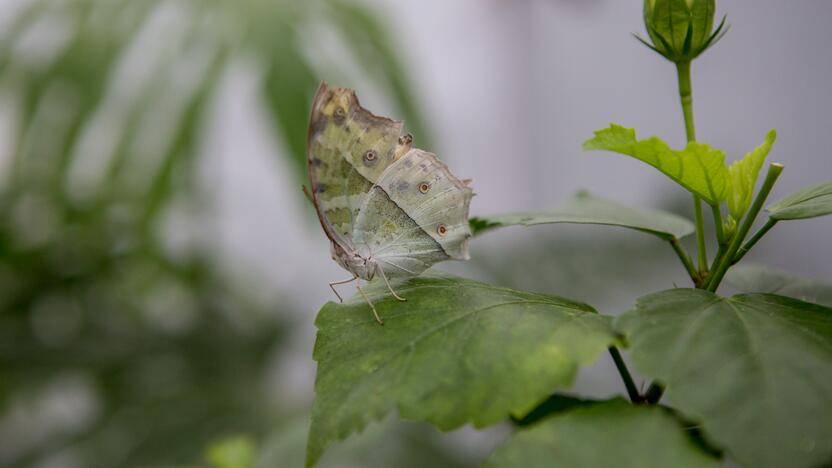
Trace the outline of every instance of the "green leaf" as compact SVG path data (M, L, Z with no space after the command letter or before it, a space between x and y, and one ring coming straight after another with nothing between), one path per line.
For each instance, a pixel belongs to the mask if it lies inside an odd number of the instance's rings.
M263 77L263 89L265 101L275 118L276 129L283 138L294 166L300 176L305 177L307 173L306 165L307 161L306 150L308 117L314 91L320 80L314 72L302 50L302 46L291 23L298 20L292 17L280 17L281 23L275 24L267 40L270 45L267 56L268 66Z
M750 205L752 200L754 189L760 169L776 138L776 131L772 130L767 134L765 142L747 154L741 159L736 161L728 168L730 187L729 195L727 201L730 215L736 220L740 220Z
M503 215L471 218L470 222L472 230L475 234L494 228L516 225L528 226L553 223L599 224L625 227L649 233L664 239L682 238L694 232L694 225L688 220L668 212L631 207L598 197L586 192L579 192L561 207L550 210L531 212L523 212Z
M589 306L553 296L512 290L456 277L430 272L393 287L407 302L397 302L378 281L366 289L384 321L383 327L376 323L366 303L358 296L341 305L330 302L323 307L316 320L318 331L314 354L318 365L312 421L307 451L307 465L314 465L328 444L363 429L369 422L381 419L396 408L403 418L429 421L444 431L469 423L479 428L502 421L511 416L523 417L555 390L570 386L580 365L591 363L608 347L618 342L608 318L598 314Z
M752 292L775 293L804 301L832 307L832 285L782 271L758 265L748 264L739 264L731 268L726 275L726 280L733 286L743 292Z
M680 151L671 149L664 141L654 136L644 140L637 140L635 130L612 124L609 128L596 131L594 137L583 143L583 150L602 150L616 152L634 157L656 168L691 192L699 196L710 204L714 206L728 197L728 171L724 163L725 156L722 151L701 143L690 142L685 149Z
M556 393L550 396L522 418L512 418L513 422L519 426L529 426L558 413L562 413L577 407L582 407L591 406L599 403L599 400L594 400L582 399L578 397L569 395Z
M588 467L614 467L618 468L665 467L686 468L719 467L717 460L702 452L686 434L678 421L666 411L657 407L633 406L621 400L614 400L587 407L579 408L551 418L527 430L519 432L493 452L485 466L492 468L535 467L581 468Z
M620 317L618 324L630 345L632 359L638 371L665 384L667 398L674 407L695 421L701 422L705 438L714 445L726 449L741 465L756 467L813 467L829 461L832 452L832 309L776 295L754 294L724 298L702 290L674 289L646 296L638 300L636 308Z
M770 213L770 217L777 220L803 219L827 215L832 213L832 182L827 182L805 188L767 207L766 210Z

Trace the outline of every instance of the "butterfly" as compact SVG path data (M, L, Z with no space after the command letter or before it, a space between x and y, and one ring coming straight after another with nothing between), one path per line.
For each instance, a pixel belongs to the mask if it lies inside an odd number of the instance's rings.
M355 281L357 289L370 306L377 321L384 324L374 306L360 286L360 280L370 281L378 274L394 297L403 300L392 288L388 278L404 278L417 276L435 263L450 259L465 260L469 259L468 244L471 233L468 222L469 204L473 195L469 180L460 181L434 154L412 147L412 135L401 135L403 122L375 115L361 106L354 90L329 86L323 81L314 96L308 130L307 153L310 188L307 193L314 206L324 232L329 239L332 259L353 275L348 279L330 283L330 289L342 300L334 286Z

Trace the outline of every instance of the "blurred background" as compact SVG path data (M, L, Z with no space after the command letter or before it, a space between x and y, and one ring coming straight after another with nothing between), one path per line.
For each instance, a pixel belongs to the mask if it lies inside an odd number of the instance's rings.
M63 468L133 466L301 466L314 381L314 315L332 296L326 283L346 276L329 257L328 243L302 194L308 107L319 80L356 88L365 107L405 121L418 146L438 153L459 177L474 179L473 215L552 207L580 188L623 202L671 210L692 218L689 196L656 171L624 156L580 152L581 142L612 121L637 129L642 137L657 134L678 147L685 141L673 67L629 35L642 30L640 0L477 0L401 2L390 0L0 0L0 466ZM832 125L830 2L746 0L717 3L732 28L726 37L693 65L697 135L736 159L761 142L769 128L778 128L779 139L770 157L787 165L773 199L832 176L826 137ZM556 225L495 231L473 241L471 262L441 265L447 271L507 286L549 292L588 302L604 313L619 314L645 293L688 283L670 248L652 237L614 228ZM323 466L474 466L508 433L506 426L478 432L467 427L445 435L426 425L391 419L329 451ZM832 280L831 217L797 223L780 223L748 259L824 281ZM602 397L624 392L612 364L605 355L580 375L573 392Z

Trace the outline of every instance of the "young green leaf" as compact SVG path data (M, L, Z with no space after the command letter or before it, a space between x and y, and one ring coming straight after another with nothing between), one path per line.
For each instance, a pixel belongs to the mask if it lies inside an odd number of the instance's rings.
M779 220L804 219L832 214L832 182L827 182L805 188L765 208L770 214L771 218Z
M378 420L396 409L403 418L429 421L446 431L469 422L480 428L514 416L523 417L555 390L571 385L579 365L591 363L611 345L618 343L608 318L598 314L589 306L552 296L506 289L455 277L430 272L392 286L407 302L399 302L390 296L382 282L377 281L366 290L384 321L384 326L379 326L361 295L344 304L327 303L315 320L318 331L314 357L318 364L312 420L307 450L307 465L314 465L328 444L361 430L371 421Z
M657 407L633 406L621 400L614 400L585 407L581 407L548 419L527 430L520 431L493 452L486 464L488 468L524 468L545 467L574 468L597 467L638 468L642 467L715 468L721 465L717 460L701 451L685 432L679 421L665 411Z
M699 196L711 205L716 205L728 197L728 171L724 163L725 156L722 151L701 143L691 142L681 151L672 149L663 141L655 136L644 140L637 140L635 130L612 124L609 128L596 131L594 137L583 143L583 150L600 150L616 152L634 157L656 168L691 192Z
M733 286L742 292L754 292L775 293L804 301L811 302L832 308L832 285L779 270L758 265L744 263L733 266L727 273L725 279Z
M630 345L632 359L638 371L665 384L667 400L682 413L701 424L705 438L716 446L724 448L743 466L766 468L819 466L832 458L832 309L781 296L766 294L741 295L725 298L703 290L673 289L639 298L635 309L623 315L617 324Z
M730 216L735 220L740 220L750 205L752 200L754 189L760 169L776 138L776 130L771 130L767 135L764 143L746 154L743 158L732 163L728 169L730 186L729 195L727 201Z
M492 216L471 218L470 223L475 235L492 228L519 225L529 226L541 224L559 223L592 224L619 226L646 232L667 240L682 238L694 232L694 225L688 220L668 212L631 207L598 197L587 192L579 192L559 208L532 212L523 212Z

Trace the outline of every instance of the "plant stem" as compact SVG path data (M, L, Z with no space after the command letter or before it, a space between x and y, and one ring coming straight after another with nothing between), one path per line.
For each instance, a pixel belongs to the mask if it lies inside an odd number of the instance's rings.
M691 279L694 283L698 285L700 278L689 256L680 243L679 239L674 237L669 241L674 250L685 267Z
M690 69L690 62L676 62L677 69L678 85L680 100L683 112L687 142L689 143L696 140L695 131L691 78ZM696 234L698 259L699 270L703 272L707 271L708 267L707 262L707 254L704 236L704 226L700 199L697 195L693 195L693 199L695 212Z
M738 251L732 260L732 264L736 263L742 259L745 255L767 232L779 221L770 217L765 225L760 228Z
M693 107L692 89L690 67L690 61L685 62L676 62L679 95L683 113L687 143L696 141ZM704 225L700 197L694 194L693 199L695 218L695 230L699 271L691 274L692 266L689 261L682 260L686 267L696 288L703 288L703 279L708 271L708 263L704 232ZM649 387L644 400L651 404L658 403L663 393L663 387L654 380ZM722 228L721 213L719 213L718 228L720 234ZM718 212L718 205L714 213L715 219ZM674 250L678 246L674 245Z
M719 245L721 248L726 242L725 237L723 229L723 223L721 210L719 205L717 204L715 205L711 205L716 231Z
M609 352L623 381L630 399L634 403L639 403L643 402L643 398L639 393L635 384L618 349L614 346L609 348Z
M698 259L698 264L700 272L707 272L708 268L707 263L707 254L704 236L704 226L700 198L694 194L693 199L695 214L696 235Z
M785 166L777 163L771 163L765 180L741 226L735 234L730 245L724 255L715 269L706 286L707 291L715 292L718 287L728 268L734 263L733 260L745 237L753 224L772 188Z
M664 387L660 384L654 381L648 388L643 398L649 404L654 404L658 403L662 396L664 391Z
M722 260L728 246L725 244L720 244L717 252L712 262L710 270L712 271L716 269L716 268ZM703 287L708 283L710 277L705 277Z
M678 84L680 98L684 117L687 141L691 142L696 140L695 131L693 108L692 90L690 68L690 62L680 62L676 64L677 68Z

